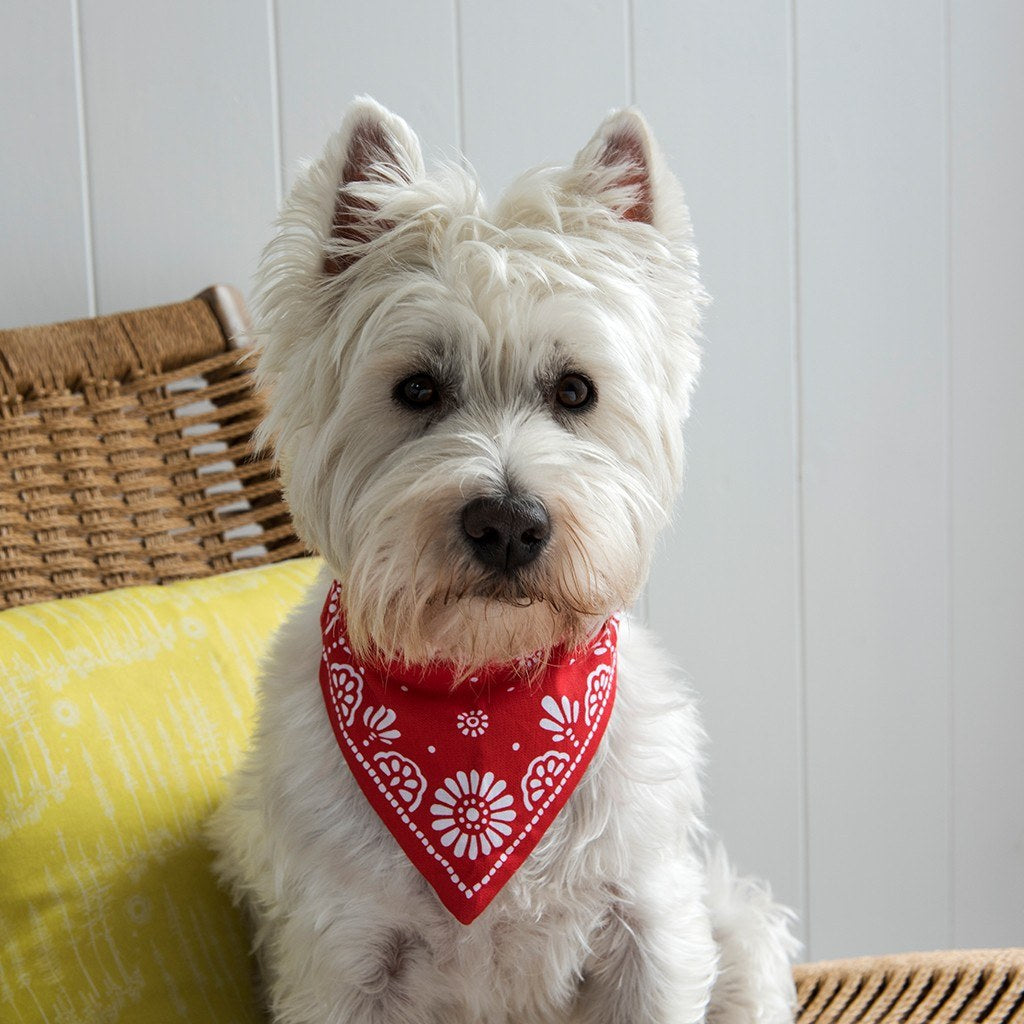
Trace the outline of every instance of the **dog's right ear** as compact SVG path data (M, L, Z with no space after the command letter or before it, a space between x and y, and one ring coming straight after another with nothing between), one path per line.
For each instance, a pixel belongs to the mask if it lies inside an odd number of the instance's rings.
M360 97L351 104L340 129L328 145L324 170L333 184L324 240L322 271L327 276L336 276L355 264L368 244L396 226L380 213L391 194L424 174L424 165L418 138L405 121L368 97Z

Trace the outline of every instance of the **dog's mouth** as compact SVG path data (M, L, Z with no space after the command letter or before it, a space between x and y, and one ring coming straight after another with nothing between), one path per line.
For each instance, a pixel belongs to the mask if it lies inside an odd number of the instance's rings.
M526 609L541 604L548 606L552 613L559 616L590 617L607 614L605 609L590 606L594 603L571 598L568 594L547 592L525 573L508 574L496 574L472 585L459 595L449 594L447 600L454 601L464 597L480 599L493 604L506 607Z
M523 607L527 607L545 598L521 573L506 574L495 574L469 588L465 596L479 598L501 604Z
M458 585L451 585L435 594L426 604L436 606L449 606L468 600L478 600L497 605L526 608L542 602L553 606L559 603L553 596L545 592L528 573L516 572L509 573L495 572Z

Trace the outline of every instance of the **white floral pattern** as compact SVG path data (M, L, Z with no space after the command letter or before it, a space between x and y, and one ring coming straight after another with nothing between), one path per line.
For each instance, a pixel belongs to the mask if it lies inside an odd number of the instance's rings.
M401 736L401 732L397 729L392 728L396 720L396 715L394 711L382 706L378 708L369 705L363 713L363 723L369 732L363 742L365 747L374 742L390 745Z
M572 700L567 696L562 696L561 701L556 701L554 697L548 695L543 698L541 704L548 717L541 718L540 723L541 728L552 731L554 741L559 742L567 740L577 747L581 744L574 728L579 718L580 706L579 701Z
M617 646L620 618L617 614L610 617L593 646L590 653L596 657L602 657L610 652L614 661Z
M432 826L435 831L443 833L440 837L441 846L452 849L454 856L475 860L481 854L486 857L495 849L500 848L513 829L508 823L515 819L517 813L510 807L514 802L513 797L505 792L507 784L489 771L482 775L474 769L468 773L459 770L453 778L445 778L444 787L436 790L434 796L435 802L430 809L434 819Z
M377 769L384 778L387 789L394 794L409 813L414 812L419 806L427 786L425 778L417 765L410 759L394 751L384 751L376 754L374 758Z
M533 672L542 664L543 656L543 651L539 650L515 660L517 667L523 671L528 673Z
M598 718L604 703L610 693L614 678L612 666L607 664L601 664L588 675L586 692L584 700L584 712L585 722L588 726Z
M360 675L354 667L348 664L332 663L329 667L331 682L336 703L348 726L352 725L357 710L362 700L363 681Z
M530 764L522 780L521 786L524 803L527 809L531 810L543 803L544 799L558 783L570 762L570 756L563 752L551 750L535 758Z
M462 735L476 738L483 735L489 724L488 716L480 710L460 712L457 717L457 728Z

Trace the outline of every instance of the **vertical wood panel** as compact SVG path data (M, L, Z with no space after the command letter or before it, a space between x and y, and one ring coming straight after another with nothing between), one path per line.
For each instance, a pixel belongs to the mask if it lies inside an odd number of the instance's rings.
M543 163L566 164L587 141L607 112L628 102L627 41L623 0L523 0L511 6L486 0L462 0L462 66L464 86L464 149L492 197L524 169Z
M0 195L0 326L7 327L88 316L90 302L82 186L82 158L79 141L73 14L70 1L59 5L20 0L0 6L0 97L0 181L2 188Z
M648 116L688 194L705 283L714 300L706 323L705 366L687 431L688 473L679 523L664 544L650 583L651 621L701 695L710 744L710 820L741 869L769 878L777 895L799 911L803 910L800 688L793 311L792 141L788 3L636 1L636 100Z
M959 0L951 6L951 204L953 468L954 790L955 938L957 945L1024 945L1024 599L1024 293L1021 288L1021 239L1024 235L1024 6L990 1L968 4Z
M804 483L809 810L810 928L816 957L945 945L949 940L949 749L948 550L944 42L941 7L926 0L904 3L797 2L798 150Z
M99 312L182 299L215 280L226 279L246 287L269 230L276 202L272 138L269 53L266 23L246 0L210 4L195 0L127 6L119 0L81 0L86 113L89 138Z
M381 0L372 4L338 3L334 0L290 0L277 6L278 46L284 166L287 185L293 182L299 159L318 156L328 136L339 127L345 107L355 95L369 94L404 118L419 135L427 156L431 149L455 150L458 141L456 81L455 23L452 0L432 0L416 4L395 0Z

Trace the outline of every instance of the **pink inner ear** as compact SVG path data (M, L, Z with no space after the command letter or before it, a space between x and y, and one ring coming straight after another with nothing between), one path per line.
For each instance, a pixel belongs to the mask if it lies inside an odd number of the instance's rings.
M635 188L636 200L633 205L623 211L622 215L625 220L653 224L653 198L649 168L644 140L628 130L620 129L608 139L601 156L601 162L607 166L625 166L624 172L617 182L618 186Z
M404 180L410 180L395 151L395 140L383 125L375 121L365 121L356 125L349 143L335 202L331 233L332 238L363 244L391 229L394 225L374 217L372 204L345 186L354 182L385 179L376 167L385 165L395 169ZM359 257L353 255L326 255L323 264L324 273L331 276L341 273L353 264Z

